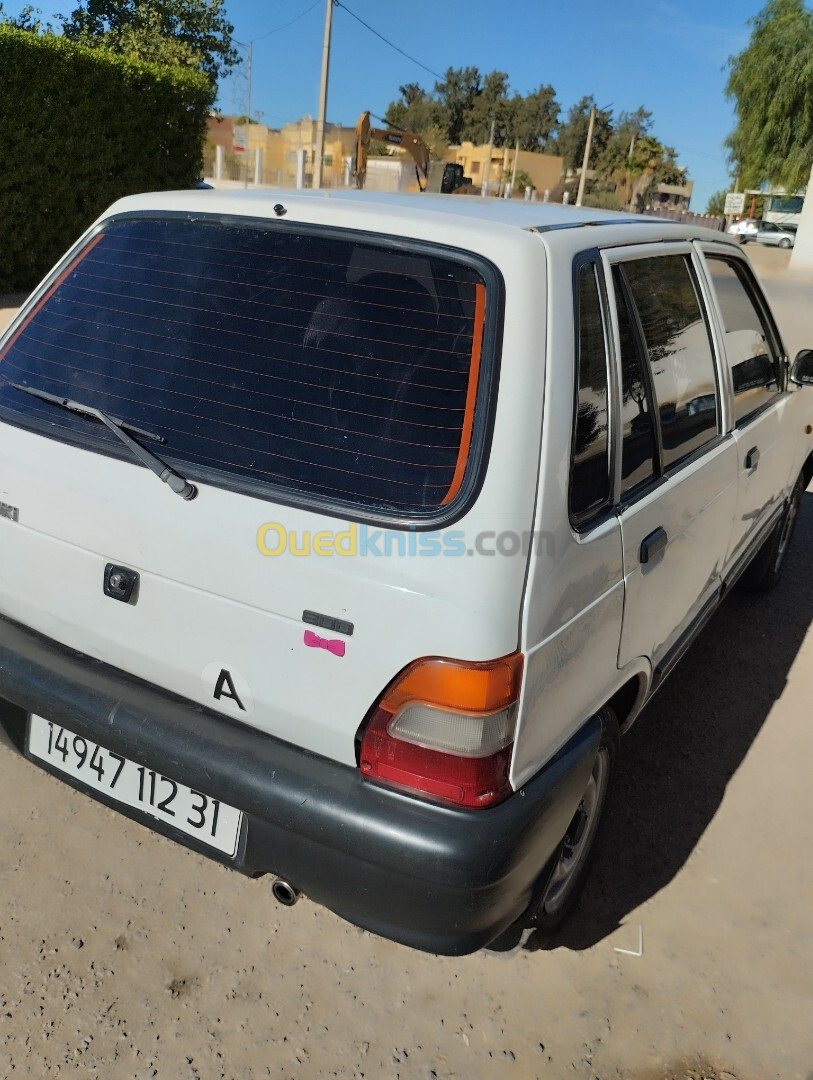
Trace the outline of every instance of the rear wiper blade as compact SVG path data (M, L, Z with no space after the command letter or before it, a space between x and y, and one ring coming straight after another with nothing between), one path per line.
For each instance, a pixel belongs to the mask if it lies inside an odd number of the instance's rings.
M62 396L52 394L37 388L20 384L12 383L12 388L26 393L37 398L83 415L96 417L101 419L101 415L98 410ZM108 420L113 422L119 429L126 430L143 437L164 444L165 440L162 436L147 431L109 414L105 414Z
M147 431L96 408L61 396L52 394L35 387L12 383L12 388L49 403L84 416L96 419L104 424L130 449L134 456L168 485L171 490L186 500L194 499L197 494L197 488L168 466L159 458L126 433L130 431L143 438L162 443L166 441L161 436Z

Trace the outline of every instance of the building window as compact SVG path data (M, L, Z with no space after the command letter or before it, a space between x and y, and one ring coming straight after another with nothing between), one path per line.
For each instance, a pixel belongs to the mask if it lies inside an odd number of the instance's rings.
M801 213L804 202L804 196L797 196L783 197L775 196L770 198L770 203L769 208L771 212L788 213Z

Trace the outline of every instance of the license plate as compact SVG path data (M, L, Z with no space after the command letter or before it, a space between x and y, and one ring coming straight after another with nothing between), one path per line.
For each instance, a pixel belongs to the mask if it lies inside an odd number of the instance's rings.
M35 714L31 714L28 738L29 752L55 769L77 780L82 786L101 793L121 804L137 809L230 856L236 853L242 816L242 812L206 794L190 788L161 773L136 763Z

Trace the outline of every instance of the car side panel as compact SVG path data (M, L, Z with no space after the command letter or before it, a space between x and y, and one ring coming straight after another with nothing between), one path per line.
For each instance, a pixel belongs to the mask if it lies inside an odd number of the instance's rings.
M549 267L548 284L545 394L539 488L523 609L521 640L527 658L511 778L516 788L541 768L606 699L608 683L615 672L623 606L622 546L619 522L612 512L580 536L574 532L567 517L575 384L575 332L572 257L578 253L578 238L573 238L572 250L558 255L555 267Z

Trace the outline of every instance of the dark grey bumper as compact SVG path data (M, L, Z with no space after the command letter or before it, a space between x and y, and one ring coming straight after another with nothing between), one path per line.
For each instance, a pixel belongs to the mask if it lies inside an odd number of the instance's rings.
M462 955L488 944L526 910L540 871L556 850L586 786L600 737L599 721L589 722L531 782L502 804L484 811L456 810L417 799L365 782L356 769L335 763L213 713L55 643L0 617L0 696L28 712L35 712L103 746L245 811L237 856L228 859L148 816L108 803L149 827L248 874L271 873L283 877L312 899L357 925L421 950ZM25 752L25 715L0 704L0 721L20 751Z

